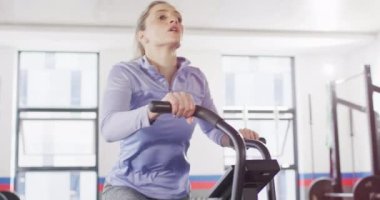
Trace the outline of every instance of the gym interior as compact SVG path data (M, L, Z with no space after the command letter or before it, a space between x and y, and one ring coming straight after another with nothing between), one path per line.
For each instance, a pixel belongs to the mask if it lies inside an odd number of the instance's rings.
M237 153L238 147L220 147L212 141L196 125L186 157L191 166L189 177L191 189L189 198L196 200L210 199L313 200L339 199L380 200L380 1L368 0L357 1L245 0L230 1L222 0L195 1L169 0L183 16L184 34L177 54L188 59L205 74L215 106L221 119L235 129L245 127L256 131L265 141L243 143L236 137L243 154ZM135 34L136 22L141 12L151 1L84 0L80 1L15 0L0 2L0 200L100 200L107 175L118 160L120 142L106 142L99 130L99 115L109 72L116 63L135 59ZM239 164L237 160L242 154L246 159Z

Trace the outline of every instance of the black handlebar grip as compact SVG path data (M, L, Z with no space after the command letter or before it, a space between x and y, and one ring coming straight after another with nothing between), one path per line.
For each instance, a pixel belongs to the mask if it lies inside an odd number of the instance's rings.
M160 113L170 113L172 112L172 108L170 102L166 101L151 101L151 103L149 105L149 109L151 112Z
M265 144L266 144L266 139L262 137L261 136L258 140Z
M194 114L193 115L193 116L201 119L206 121L214 126L220 121L222 121L222 119L216 114L209 110L204 108L197 105L196 105ZM151 101L149 105L149 109L151 112L160 113L170 113L172 112L172 108L170 102L166 101Z

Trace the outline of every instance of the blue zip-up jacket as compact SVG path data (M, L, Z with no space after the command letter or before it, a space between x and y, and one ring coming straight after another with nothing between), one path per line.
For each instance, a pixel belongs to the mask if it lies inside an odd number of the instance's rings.
M216 112L209 90L208 84L205 76L198 68L189 66L190 62L184 58L178 56L178 69L174 76L171 89L169 83L148 61L145 56L128 62L122 62L114 66L109 75L101 110L100 119L100 130L105 139L110 142L120 141L120 152L119 159L105 180L107 184L118 186L127 186L137 190L147 196L159 199L181 199L190 193L189 173L190 167L186 156L192 134L196 123L198 123L205 134L216 143L220 144L223 133L200 119L195 120L192 124L188 124L184 118L177 118L169 114L161 114L151 125L148 118L148 103L153 100L161 100L169 91L182 91L191 94L196 104L207 108Z

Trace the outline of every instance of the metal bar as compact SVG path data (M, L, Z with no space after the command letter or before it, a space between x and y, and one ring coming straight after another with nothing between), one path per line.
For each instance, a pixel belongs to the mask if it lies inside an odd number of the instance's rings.
M271 156L268 149L266 147L262 142L252 140L246 140L246 146L248 147L252 147L258 150L260 153L264 160L271 160ZM275 185L274 180L271 180L268 186L267 187L267 191L269 200L276 200ZM248 199L247 198L244 198L244 199ZM251 199L252 198L248 198L249 199ZM243 196L246 197L248 196ZM257 194L256 195L257 197Z
M353 193L326 193L325 195L326 197L337 198L343 198L341 197L346 198L352 198L354 197Z
M342 185L341 169L340 164L339 142L338 118L337 113L337 101L335 83L331 82L330 88L331 96L332 111L333 131L333 141L334 141L332 149L331 147L332 153L332 164L331 162L332 168L332 175L331 173L333 190L335 193L343 192Z
M295 171L293 170L297 169L297 166L293 164L290 165L286 167L280 166L281 168L281 170L290 170ZM273 159L277 159L273 156L272 157Z
M365 77L367 93L368 114L370 131L371 144L372 148L372 156L373 174L379 176L380 174L380 132L377 131L376 123L376 119L373 102L373 93L374 93L371 75L371 70L369 65L365 65Z
M292 98L292 103L293 108L291 109L293 112L293 119L294 117L293 124L293 147L294 163L295 167L296 165L295 172L295 176L296 190L295 192L296 196L296 200L300 200L300 188L298 183L300 179L298 166L299 166L298 160L298 139L297 134L298 136L297 127L297 107L296 88L296 81L295 64L294 57L291 57L291 78Z
M44 51L36 50L23 50L18 52L22 53L20 52L25 53L53 53L57 54L55 53L64 54L99 54L98 52L88 51L74 51L76 52L70 51L62 51L46 50L47 51L43 50Z
M99 135L98 130L99 132L98 125L98 121L100 120L96 120L94 124L95 137L93 138L95 154L95 166L94 170L96 175L96 180L94 184L95 184L96 191L98 191L99 184L99 150ZM100 196L99 197L99 192L97 192L96 195L96 200L99 200Z
M50 152L48 153L24 153L25 156L90 156L95 155L95 152L91 153L79 153L81 154L77 153L56 153Z
M92 118L47 118L49 117L43 118L26 118L20 117L20 120L25 121L96 121L97 119L96 117Z
M352 75L352 76L347 77L343 79L340 79L335 81L335 85L338 85L344 83L348 81L359 77L365 74L362 73L364 72L360 72L360 73Z
M244 186L245 165L246 153L246 149L244 141L241 138L234 128L233 128L229 125L223 120L221 120L214 126L216 127L228 135L232 142L235 150L236 152L236 156L235 167L232 186L231 199L235 199L237 200L242 198L242 193Z
M373 91L378 92L376 93L380 93L380 87L373 85L372 86Z
M310 139L311 161L311 165L312 179L316 178L315 177L315 169L314 152L314 140L313 135L314 137L313 130L313 126L312 109L312 105L311 94L308 94L309 118L309 123Z
M16 147L15 152L16 150L15 155L15 178L13 179L14 191L18 191L18 182L17 182L19 175L19 141L20 135L19 137L20 125L20 121L19 116L20 118L20 112L16 112L16 132L14 133L15 135L15 145ZM19 106L20 98L19 92L20 90L20 83L19 85L20 77L20 71L21 55L20 57L21 51L18 51L18 55L17 60L18 60L17 67L17 87L16 100L17 106Z
M20 108L19 107L18 112L97 112L97 108Z
M44 172L49 171L47 172L60 171L93 171L97 168L95 166L93 167L19 167L18 170L20 172L38 171L42 171Z
M95 136L94 140L95 146L95 153L96 157L95 164L96 182L95 184L96 191L98 191L99 181L99 127L99 102L100 96L99 92L100 86L99 79L100 81L100 67L99 58L100 56L98 52L97 55L97 91L97 101L96 106L97 104L96 113L96 118L94 130L95 130ZM96 192L96 199L99 200L100 197L99 192Z
M350 108L364 113L367 112L367 108L363 106L361 106L352 102L336 97L336 101L338 105L339 104L346 106Z
M354 177L355 179L356 177L355 158L355 153L354 136L355 136L354 129L353 113L353 109L351 107L349 110L349 133L350 137L351 153L351 160L352 158L351 164Z
M290 121L288 121L286 130L285 131L285 135L283 141L281 145L281 149L277 155L275 155L279 157L284 155L285 150L286 142L288 138L290 126Z
M272 115L275 110L274 109L272 110L249 110L248 108L248 113L272 113ZM278 110L276 111L280 114L292 113L295 111L292 109L288 109L286 110Z
M269 109L265 110L255 110L247 109L248 113L255 113L253 114L262 113L273 114L274 110ZM236 109L227 110L229 109L224 109L223 113L234 114L243 114L244 111L239 109L234 110ZM278 113L283 114L292 113L290 114L294 113L294 110L292 109L288 109L286 110L278 110Z

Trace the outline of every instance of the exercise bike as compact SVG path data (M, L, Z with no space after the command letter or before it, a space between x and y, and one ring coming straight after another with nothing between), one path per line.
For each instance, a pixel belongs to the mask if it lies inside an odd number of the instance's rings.
M20 200L20 199L15 193L8 191L0 191L0 200Z
M236 153L236 160L235 165L228 169L224 176L221 178L212 190L209 198L226 200L224 199L239 200L258 200L258 194L269 182L268 193L269 200L276 200L275 189L273 179L280 169L278 162L276 160L272 160L269 151L263 143L259 141L245 141L235 129L224 121L223 119L213 112L200 106L196 106L193 116L206 121L223 132L228 135L232 142ZM152 101L149 106L150 112L163 113L172 113L171 105L169 102L159 101ZM247 147L250 147L258 149L264 159L261 160L246 160L246 151Z

